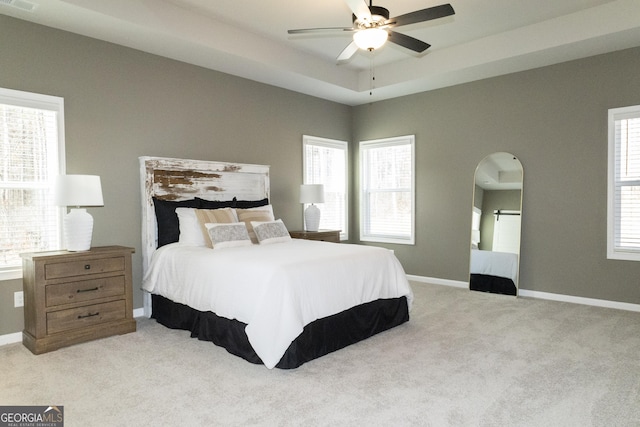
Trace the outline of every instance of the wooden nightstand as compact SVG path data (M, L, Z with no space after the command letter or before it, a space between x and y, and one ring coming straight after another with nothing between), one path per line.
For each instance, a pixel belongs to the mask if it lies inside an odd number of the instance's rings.
M340 243L340 230L320 230L315 232L311 231L291 231L289 232L292 238L311 240L317 240L338 243Z
M23 344L35 354L39 354L82 342L136 331L136 323L133 317L131 255L135 249L121 246L93 247L89 251L79 252L57 251L20 254L23 259L24 319Z

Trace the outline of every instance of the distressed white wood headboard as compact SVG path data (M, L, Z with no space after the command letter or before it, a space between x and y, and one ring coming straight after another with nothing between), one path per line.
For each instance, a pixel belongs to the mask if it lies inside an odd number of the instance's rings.
M235 197L239 200L260 200L270 197L269 166L185 159L139 156L142 206L142 242L143 274L146 274L151 258L157 246L157 225L153 201L153 197L165 200L184 200L198 197L209 200L228 201ZM145 315L147 310L147 295L145 295Z

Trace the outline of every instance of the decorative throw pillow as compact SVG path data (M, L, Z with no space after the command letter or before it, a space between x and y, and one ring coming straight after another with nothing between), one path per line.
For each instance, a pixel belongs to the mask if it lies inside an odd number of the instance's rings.
M194 246L206 246L206 242L196 215L196 210L198 209L181 207L175 209L179 222L180 233L178 242L183 245Z
M196 209L195 212L199 226L199 231L204 240L204 246L213 247L213 243L210 238L210 234L205 225L209 223L221 223L219 224L237 223L238 219L234 209L230 208L222 208L220 209Z
M252 244L245 225L243 222L237 222L235 223L206 223L205 226L208 231L209 237L212 243L212 248L216 250L229 247L248 246Z
M275 220L273 213L272 205L268 205L260 207L245 209L236 209L238 220L245 223L250 237L253 243L258 243L258 241L252 226L251 223L252 221L259 222L266 222Z
M290 235L285 225L281 219L275 221L263 222L258 222L252 221L251 223L259 244L268 244L281 242L285 242L291 240Z

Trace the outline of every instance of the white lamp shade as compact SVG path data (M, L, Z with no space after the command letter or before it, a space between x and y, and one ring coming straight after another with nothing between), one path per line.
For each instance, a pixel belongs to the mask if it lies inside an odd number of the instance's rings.
M369 50L371 51L379 48L383 46L387 40L388 36L388 32L380 28L371 28L358 31L353 35L353 39L355 43L360 49L365 50Z
M304 184L300 186L300 203L324 203L324 186L321 184Z
M56 179L54 187L55 200L55 204L59 206L104 206L100 177L93 175L59 175Z
M104 206L100 177L93 175L59 175L56 180L54 186L55 202L57 206ZM93 226L93 217L84 209L77 208L71 210L63 219L64 240L65 248L70 251L85 251L90 249L91 245Z

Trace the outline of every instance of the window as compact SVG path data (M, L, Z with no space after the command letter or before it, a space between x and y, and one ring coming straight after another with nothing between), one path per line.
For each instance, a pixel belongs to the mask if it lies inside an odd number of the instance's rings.
M341 240L348 239L348 194L347 190L348 176L347 161L348 143L344 141L333 140L304 135L303 140L303 184L324 184L325 202L321 207L320 229L341 230L340 235Z
M607 257L611 259L640 260L640 106L610 109L608 117L609 130L608 179L608 206Z
M415 244L414 201L415 197L414 186L414 151L415 139L412 135L385 139L360 142L361 183L360 240L366 241L384 242L406 244Z
M59 249L61 241L61 209L53 205L51 190L54 177L63 172L64 123L62 98L5 89L0 90L0 280L21 278L21 259L19 254L23 252L38 251Z

